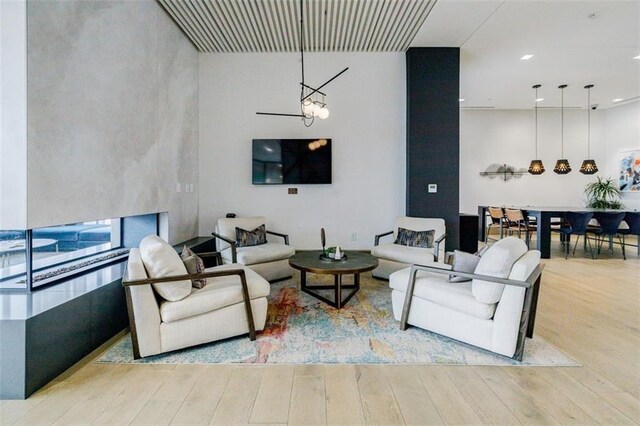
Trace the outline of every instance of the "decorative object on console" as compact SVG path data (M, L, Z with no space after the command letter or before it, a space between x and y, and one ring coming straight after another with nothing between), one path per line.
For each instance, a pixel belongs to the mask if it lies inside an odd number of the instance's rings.
M512 178L518 178L527 174L526 169L523 168L516 170L515 167L504 164L496 164L494 163L487 167L486 171L478 173L482 176L487 176L491 177L498 176L502 175L504 181L510 180Z
M560 175L568 174L571 170L570 164L566 158L564 158L564 90L568 85L564 84L557 87L561 90L561 159L557 160L556 164L553 170L556 174L562 174Z
M588 152L587 159L583 161L583 162L579 171L585 175L589 175L594 174L598 172L598 168L594 160L590 158L590 113L591 109L590 96L590 91L593 86L592 84L583 87L588 90L588 100L587 104L588 122Z
M542 160L538 159L538 102L541 100L538 97L538 89L542 86L539 84L537 84L532 87L535 89L534 112L535 110L535 158L537 159L532 160L529 167L528 172L533 175L540 175L544 173L545 169Z
M323 120L329 117L329 112L326 101L326 94L319 90L350 69L347 67L324 83L316 88L305 84L304 63L304 39L303 0L300 0L300 34L299 41L300 45L301 67L301 83L300 114L282 113L258 112L255 114L262 115L300 117L303 123L306 127L310 127L313 123L316 117Z

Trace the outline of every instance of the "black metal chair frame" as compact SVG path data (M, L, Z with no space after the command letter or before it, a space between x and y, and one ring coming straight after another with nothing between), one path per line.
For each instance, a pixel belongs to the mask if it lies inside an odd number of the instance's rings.
M595 228L588 231L593 233L596 240L596 245L597 249L596 253L596 258L601 252L602 247L604 243L605 236L609 236L610 250L613 255L613 240L614 236L618 236L619 243L621 247L623 259L626 260L626 256L625 247L623 236L619 232L619 227L620 223L624 220L624 214L618 224L617 224L613 233L603 233L600 227ZM598 221L598 217L604 214L618 214L616 213L598 213L593 216Z

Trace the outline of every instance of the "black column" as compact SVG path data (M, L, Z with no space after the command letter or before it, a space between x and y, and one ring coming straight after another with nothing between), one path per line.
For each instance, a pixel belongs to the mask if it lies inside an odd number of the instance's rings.
M459 48L410 48L406 55L407 89L407 157L406 212L407 216L438 218L445 219L447 236L446 249L451 251L459 246ZM437 193L428 193L428 184L437 184Z

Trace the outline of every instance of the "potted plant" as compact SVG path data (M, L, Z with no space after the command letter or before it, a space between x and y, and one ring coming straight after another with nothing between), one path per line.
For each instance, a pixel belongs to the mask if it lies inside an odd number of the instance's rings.
M612 178L606 178L597 177L597 181L591 183L587 185L584 192L588 199L587 207L601 209L621 209L624 207L620 201L621 192Z

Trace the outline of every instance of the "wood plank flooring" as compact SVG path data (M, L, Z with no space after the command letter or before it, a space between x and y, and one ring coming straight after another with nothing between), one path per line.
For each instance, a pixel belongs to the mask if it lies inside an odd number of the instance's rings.
M578 249L575 257L564 260L556 246L553 259L546 260L538 309L536 333L570 355L584 366L578 368L454 366L278 365L274 366L174 365L108 365L91 363L96 352L25 401L0 401L0 423L25 425L42 424L174 424L178 425L223 424L471 424L640 424L640 259L632 251L626 262L619 258L619 249L594 261Z

